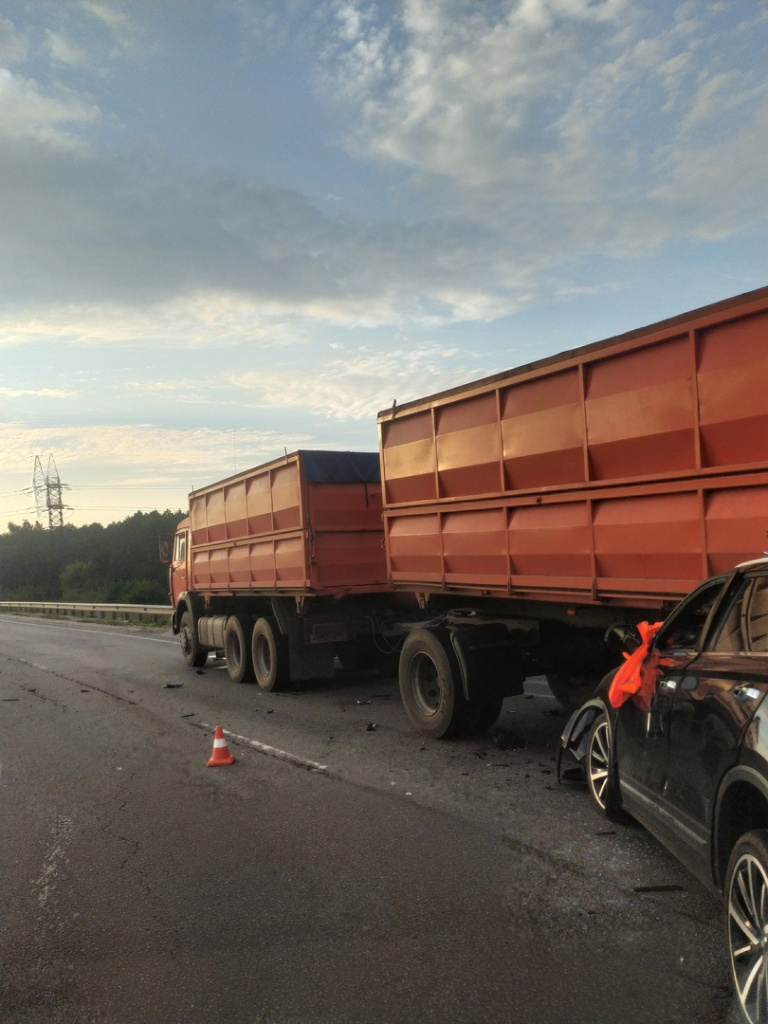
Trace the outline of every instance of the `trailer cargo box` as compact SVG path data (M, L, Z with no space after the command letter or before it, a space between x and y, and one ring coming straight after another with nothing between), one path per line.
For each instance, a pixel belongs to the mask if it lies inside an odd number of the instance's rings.
M763 555L768 543L768 287L663 322L381 412L378 416L388 577L394 591L413 593L425 619L404 641L400 662L400 686L406 709L417 727L430 736L446 735L494 717L503 696L520 691L525 674L543 672L563 704L580 704L612 663L602 640L607 626L658 617L700 581L739 562Z
M684 595L694 583L736 562L763 554L768 541L768 288L652 326L378 414L389 580L395 587L514 594L579 601L655 604Z
M186 662L200 667L212 651L223 650L229 673L238 682L254 677L263 689L276 689L290 681L332 674L335 656L358 657L363 634L369 634L370 603L380 592L388 592L381 515L382 509L378 454L302 450L190 493L188 518L178 526L170 575L175 631L179 633Z
M378 456L374 453L318 451L301 451L191 493L189 499L191 559L191 589L202 592L251 593L255 591L306 595L341 594L359 587L367 591L386 585L386 567L383 546Z

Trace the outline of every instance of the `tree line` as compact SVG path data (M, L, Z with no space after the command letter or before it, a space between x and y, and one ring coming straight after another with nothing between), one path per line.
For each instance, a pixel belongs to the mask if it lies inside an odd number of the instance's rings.
M120 522L107 525L95 524L79 527L67 525L52 531L26 521L19 525L9 522L7 532L0 534L0 601L62 601L131 604L167 604L169 600L168 587L168 566L161 561L160 547L165 541L170 549L176 527L185 513L168 511L162 512L136 513Z

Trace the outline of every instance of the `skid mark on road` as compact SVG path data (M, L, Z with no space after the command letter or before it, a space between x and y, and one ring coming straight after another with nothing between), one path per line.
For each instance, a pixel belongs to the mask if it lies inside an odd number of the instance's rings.
M56 893L61 864L66 863L65 851L65 845L74 824L71 818L58 815L52 829L52 837L49 848L45 856L40 874L34 883L39 907L44 910L52 896Z
M329 772L329 767L284 750L260 742L254 739L240 735L225 729L223 734L228 738L248 746L265 755L288 762L311 771L325 774ZM201 722L199 723L189 723L199 728L214 730L215 726Z

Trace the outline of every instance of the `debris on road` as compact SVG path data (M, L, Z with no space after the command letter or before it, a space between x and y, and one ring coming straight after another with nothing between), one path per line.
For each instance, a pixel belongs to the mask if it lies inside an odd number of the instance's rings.
M501 750L511 750L522 749L527 746L527 740L522 736L506 733L500 730L492 735L492 741L497 748Z

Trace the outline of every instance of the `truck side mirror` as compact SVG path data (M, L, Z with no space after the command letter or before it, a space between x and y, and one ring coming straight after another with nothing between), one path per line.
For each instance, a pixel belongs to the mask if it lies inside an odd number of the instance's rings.
M159 548L159 557L161 564L169 564L170 560L169 551L169 545L167 540L158 540Z

